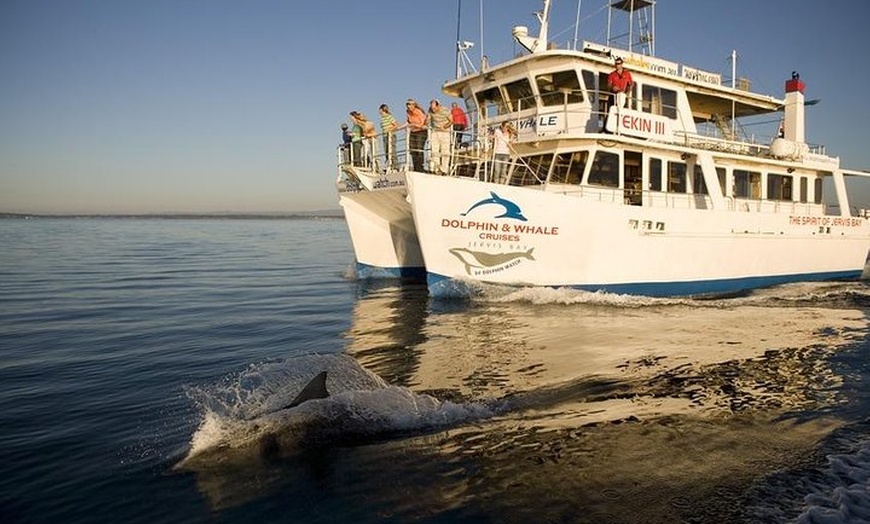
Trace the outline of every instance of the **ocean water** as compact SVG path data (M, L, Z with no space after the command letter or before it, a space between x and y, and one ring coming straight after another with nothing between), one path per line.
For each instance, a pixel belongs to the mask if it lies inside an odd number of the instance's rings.
M474 302L432 302L421 285L358 281L343 220L6 219L0 225L0 523L180 522L675 523L870 522L870 371L868 367L870 288L862 282L796 284L714 299L653 299L572 291L492 289ZM288 408L308 381L323 370L329 395Z

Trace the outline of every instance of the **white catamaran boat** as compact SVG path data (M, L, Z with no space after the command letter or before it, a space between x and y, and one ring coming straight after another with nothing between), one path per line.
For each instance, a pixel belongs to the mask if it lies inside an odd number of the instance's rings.
M654 57L653 0L618 0L608 8L628 20L628 45L619 49L609 37L605 44L583 42L579 49L558 49L546 42L550 1L544 0L539 37L529 36L527 27L514 28L514 38L528 53L504 63L466 72L443 86L444 93L464 99L475 126L469 141L452 151L448 176L402 169L391 176L408 184L382 190L365 188L341 193L355 247L377 241L396 253L397 239L421 249L431 295L464 295L480 284L564 287L656 296L725 293L789 282L860 277L870 248L870 223L850 207L844 178L870 173L841 168L839 158L826 155L824 147L806 144L804 131L805 85L796 72L786 81L784 99L754 93L735 79L725 86L720 75ZM782 116L776 137L762 141L746 138L740 123L762 115ZM621 58L634 79L627 93L614 95L607 85L616 58ZM492 133L507 122L515 131L508 155L493 155ZM372 216L378 216L380 231L365 231ZM397 228L403 235L386 235Z

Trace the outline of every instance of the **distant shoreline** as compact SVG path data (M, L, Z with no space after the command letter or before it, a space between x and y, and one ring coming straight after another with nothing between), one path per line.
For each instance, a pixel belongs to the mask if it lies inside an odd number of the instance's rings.
M323 210L325 211L274 213L156 213L134 214L52 214L30 213L0 213L0 219L175 219L225 219L240 220L263 219L286 220L302 219L306 220L319 219L344 219L343 211L339 210Z

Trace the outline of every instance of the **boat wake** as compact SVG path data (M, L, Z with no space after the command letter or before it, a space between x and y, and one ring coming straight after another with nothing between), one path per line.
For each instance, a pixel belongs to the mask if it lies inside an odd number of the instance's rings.
M631 308L674 306L683 306L717 308L740 306L803 306L839 308L870 307L870 281L846 281L842 282L817 282L786 284L739 294L715 295L700 297L667 297L663 298L611 293L602 291L590 292L570 288L514 287L489 285L478 286L474 301L488 303L527 303L537 305L573 305L577 304Z
M837 429L822 444L804 466L780 472L768 478L749 493L747 499L747 522L769 522L828 523L832 524L862 522L870 522L870 440L866 439L870 431L870 421L866 420Z
M187 394L201 409L202 419L190 442L190 451L177 467L183 468L237 460L249 460L253 457L268 458L292 454L311 447L361 444L385 439L432 432L495 415L498 410L496 404L474 403L462 404L439 400L429 395L415 393L406 388L390 386L379 377L359 366L353 358L345 355L307 355L283 361L253 364L240 373L211 386L189 388ZM301 398L309 388L311 378L326 372L326 388L329 394L311 398Z

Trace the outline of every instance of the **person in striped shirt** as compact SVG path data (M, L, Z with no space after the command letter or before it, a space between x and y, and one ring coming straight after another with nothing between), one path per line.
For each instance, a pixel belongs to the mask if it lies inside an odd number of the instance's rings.
M381 130L383 137L384 150L388 160L387 169L398 169L397 151L396 146L397 141L396 134L399 128L398 122L391 113L387 104L380 104L379 109Z

